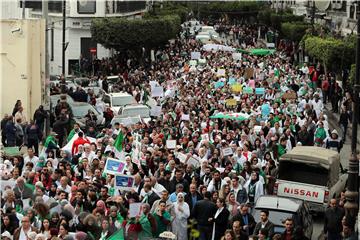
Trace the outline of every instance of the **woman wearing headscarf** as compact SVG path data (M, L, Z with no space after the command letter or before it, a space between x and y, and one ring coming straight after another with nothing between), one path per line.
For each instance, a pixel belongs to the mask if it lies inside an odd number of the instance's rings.
M104 201L100 200L98 200L96 204L96 208L93 211L93 215L95 215L96 217L97 213L99 213L104 216L105 216L105 215L107 212L106 205Z
M172 228L173 232L177 237L177 239L182 239L187 240L187 219L189 218L190 214L190 210L188 205L184 200L184 194L180 191L177 196L177 201L174 203L175 215L176 216L172 223Z
M260 181L259 180L259 175L254 170L251 174L250 179L246 182L244 186L247 191L248 195L248 203L252 205L254 205L254 204L258 198L264 194L264 187L262 182Z

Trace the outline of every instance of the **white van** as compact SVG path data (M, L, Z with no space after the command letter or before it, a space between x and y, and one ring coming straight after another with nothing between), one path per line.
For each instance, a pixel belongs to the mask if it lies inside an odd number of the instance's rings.
M340 172L340 157L338 152L320 147L303 146L299 146L294 148L289 152L283 155L280 159L279 164L278 179L275 184L274 193L279 196L300 199L308 202L312 211L319 212L324 212L328 205L329 199L339 197L341 193L345 188L348 176L348 174Z
M127 105L131 104L135 104L137 103L135 99L132 95L129 94L124 92L119 92L121 93L114 93L104 94L102 98L102 101L107 104L109 104L110 107L116 116L118 114L121 107Z

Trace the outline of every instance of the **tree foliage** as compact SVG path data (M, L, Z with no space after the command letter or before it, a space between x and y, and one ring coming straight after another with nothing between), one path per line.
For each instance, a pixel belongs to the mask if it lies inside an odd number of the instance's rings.
M351 64L355 62L355 54L354 54L356 47L356 39L354 35L350 35L344 39L337 39L330 37L323 38L315 36L307 36L304 41L305 45L305 50L309 55L318 59L329 69L335 72L338 72L345 68L350 68Z
M304 22L286 22L281 24L281 31L284 37L287 39L298 42L301 41L302 37L304 36L306 32L306 31L312 26Z
M119 51L124 49L133 50L140 50L142 47L149 48L155 47L166 43L170 39L175 38L181 29L181 23L179 15L168 15L166 16L130 20L123 18L100 18L92 20L91 30L92 38L97 42L108 48L113 48Z
M295 15L288 11L284 11L277 13L272 10L273 9L266 8L258 13L257 17L259 22L266 25L270 25L271 26L277 30L281 30L282 26L282 23L291 22L303 22L304 18L303 16L299 16Z

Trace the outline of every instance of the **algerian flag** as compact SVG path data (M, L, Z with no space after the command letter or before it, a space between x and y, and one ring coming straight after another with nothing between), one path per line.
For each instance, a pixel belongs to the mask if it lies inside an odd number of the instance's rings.
M123 229L121 228L117 231L106 240L124 240L124 236Z
M120 156L123 150L124 136L122 132L123 131L119 131L119 133L116 139L114 144L115 150L115 155L118 159L119 157L117 156Z

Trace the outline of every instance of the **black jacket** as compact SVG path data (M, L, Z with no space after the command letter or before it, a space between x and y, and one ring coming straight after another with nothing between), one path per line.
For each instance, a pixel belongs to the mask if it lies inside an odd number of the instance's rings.
M154 192L152 192L148 198L147 202L150 206L151 208L153 204L156 200L160 199L160 197Z
M189 206L190 211L192 211L192 210L194 206L192 200L192 196L190 192L188 192L185 196L185 201ZM197 199L196 203L197 202L203 199L203 198L199 192L196 192Z
M271 222L269 221L265 224L264 229L266 229L268 232L268 236L271 238L273 236L274 232L274 224ZM260 222L258 222L255 227L253 235L258 235L260 230L261 228L262 230L262 223Z
M325 211L324 222L324 233L330 232L331 233L340 233L342 230L342 226L341 222L343 217L345 214L344 210L342 208L336 207L335 209L329 208Z
M211 227L212 225L212 223L208 221L209 218L213 218L213 217L217 210L215 203L212 202L208 199L204 199L197 202L192 210L191 214L196 221L197 221L198 225Z
M249 230L249 234L250 236L253 232L256 224L254 217L251 214L247 214L248 220ZM240 214L242 213L239 213L237 214L232 218L231 223L236 222L234 221L239 221L241 226L247 225L244 223L243 216Z
M217 240L221 239L221 238L224 234L226 230L228 225L228 221L230 213L226 207L225 207L221 212L215 219L214 217L215 227L215 238L213 239Z

